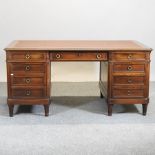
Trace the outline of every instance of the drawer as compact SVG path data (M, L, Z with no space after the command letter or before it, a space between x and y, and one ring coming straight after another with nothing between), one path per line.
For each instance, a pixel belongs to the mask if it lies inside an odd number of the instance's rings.
M116 53L112 53L111 58L113 60L120 61L124 60L122 61L126 60L128 61L137 60L135 61L140 60L145 60L146 58L146 53L144 52L128 52L120 53L122 52L118 52Z
M17 98L37 98L35 97L40 98L47 96L46 95L46 91L44 87L42 88L32 88L26 87L24 88L13 88L11 89L12 95L12 97Z
M35 51L37 52L22 51L16 51L14 52L11 51L7 52L7 60L10 61L21 62L25 62L34 61L32 62L37 61L46 61L47 53L48 52L39 52Z
M34 85L43 86L46 84L45 78L44 80L44 77L19 77L11 76L11 82L13 86L23 85L27 86L32 85L30 86Z
M135 97L139 98L140 97L144 97L144 89L118 89L114 88L112 91L112 97L115 98L130 98Z
M144 76L114 76L113 78L113 82L114 86L116 84L120 85L118 84L133 84L140 85L144 85L144 80L145 80Z
M44 63L37 63L39 64L35 63L10 63L10 67L11 73L18 72L23 73L21 72L32 73L38 73L36 72L40 73L44 73L45 71L45 67L46 67Z
M94 61L107 60L107 53L105 52L53 52L51 53L50 54L50 59L56 61L71 61L75 60L80 61L89 61L87 60L92 61L90 60Z
M113 66L113 71L116 72L144 72L145 70L145 64L124 64L114 63Z

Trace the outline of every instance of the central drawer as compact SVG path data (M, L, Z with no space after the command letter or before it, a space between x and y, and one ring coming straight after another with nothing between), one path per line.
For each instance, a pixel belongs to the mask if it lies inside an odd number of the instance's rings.
M73 60L80 61L96 61L107 60L107 53L105 52L51 52L50 55L50 60L55 61L75 61Z

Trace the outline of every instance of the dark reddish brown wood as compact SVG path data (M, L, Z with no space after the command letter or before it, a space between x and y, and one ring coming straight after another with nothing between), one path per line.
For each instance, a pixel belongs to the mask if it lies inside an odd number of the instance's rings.
M18 74L23 73L29 74L28 73L30 74L33 73L44 73L46 68L45 69L46 65L45 67L46 64L42 63L10 63L10 68L13 74L14 73L21 72Z
M13 107L15 104L26 105L34 105L39 104L48 105L50 101L50 96L49 81L48 79L50 76L49 57L49 53L44 51L38 51L40 52L34 51L24 51L26 50L18 52L16 51L7 51L7 64L8 94L8 103L10 116L13 116ZM48 106L44 106L46 107L45 114L47 117L48 113Z
M149 101L149 76L150 52L146 51L141 51L137 52L135 51L131 52L127 51L122 52L118 51L117 52L111 51L113 52L109 52L109 68L108 73L109 71L108 78L108 90L107 88L108 96L107 98L108 102L108 112L110 116L112 109L111 103L112 104L142 104L143 106L143 113L145 116L147 109L147 105ZM101 86L104 82L102 78L102 76L101 79L100 84ZM105 73L104 72L104 69L101 65L101 72Z
M36 51L34 54L34 51L25 51L21 50L23 51L7 51L7 56L6 58L8 62L46 62L46 54L47 52L42 51L38 52L40 51Z
M116 60L121 61L145 61L146 57L146 53L144 52L138 51L140 52L134 51L136 52L124 52L126 53L118 52L112 53L111 57L112 59L113 60L118 61Z
M40 104L44 105L45 115L47 117L49 113L49 109L51 90L51 61L100 61L100 75L99 84L101 93L100 94L101 99L104 96L107 101L108 105L108 115L111 116L112 114L112 108L113 104L142 104L143 108L143 115L146 115L147 107L149 100L149 89L150 59L150 55L151 49L137 42L133 41L15 41L6 48L7 68L8 99L9 112L10 116L13 116L13 106L17 104L24 105L33 105Z
M107 59L107 52L101 52L97 51L96 53L96 51L86 52L88 51L84 52L78 52L72 51L68 52L64 51L66 52L51 52L50 57L51 61L76 61L74 60L79 61L104 61L102 60L106 61Z
M26 86L24 85L29 86L39 86L37 85L41 86L43 86L46 85L45 80L45 78L43 77L33 77L29 76L25 77L19 76L14 76L10 79L13 79L11 80L12 86Z
M140 97L144 97L144 90L142 89L113 89L112 93L112 97L115 98L131 98L136 97L134 98L138 97L136 98Z
M128 63L124 64L119 63L118 65L118 63L114 63L113 67L113 71L116 72L144 72L145 64L132 64Z
M144 85L145 81L145 77L143 76L115 76L114 75L113 80L114 85L122 85L120 84L124 85L122 84L129 85L133 84L136 85L134 84L139 85Z
M24 98L22 97L27 98L41 98L46 96L46 91L45 87L40 88L32 87L33 86L29 87L25 87L21 86L23 87L12 87L12 97L15 98Z

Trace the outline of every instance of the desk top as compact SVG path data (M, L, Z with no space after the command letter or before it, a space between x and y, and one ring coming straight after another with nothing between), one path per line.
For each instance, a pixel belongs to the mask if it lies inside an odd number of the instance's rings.
M107 41L99 40L16 40L18 41L13 41L10 45L5 48L5 50L44 50L63 50L61 51L74 50L78 51L87 50L103 50L107 51L124 50L144 50L151 51L152 49L136 41L118 40L105 40Z

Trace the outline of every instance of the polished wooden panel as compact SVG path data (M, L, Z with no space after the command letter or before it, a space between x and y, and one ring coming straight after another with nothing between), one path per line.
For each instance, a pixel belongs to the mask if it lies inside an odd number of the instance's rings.
M130 61L134 61L134 60L138 61L139 60L144 61L146 58L146 53L144 52L127 52L121 53L123 52L119 52L117 53L113 53L111 57L112 60L121 61L127 61L125 60Z
M144 97L144 90L142 89L113 89L112 93L112 97L115 98L132 98L139 97L137 98L141 97Z
M55 61L76 61L74 60L79 61L100 61L107 60L107 53L105 52L84 52L86 53L80 52L61 52L57 51L59 52L52 52L50 55L51 62L52 60Z
M29 73L34 72L32 73L36 72L43 73L45 72L45 64L43 63L10 63L10 68L12 73L18 72L22 73L23 72Z
M111 116L112 114L112 110L113 104L142 104L147 105L149 102L149 76L150 52L144 51L134 52L136 51L130 51L126 50L128 51L111 51L109 52L108 61L108 78L107 85L108 83L107 93L108 111L108 115ZM105 68L101 66L101 70L100 68L102 74L100 74L100 89L104 95L103 87L104 79L104 72ZM143 106L143 114L146 114L146 107L148 106Z
M34 61L41 62L45 62L46 60L46 52L41 52L35 51L37 52L29 51L20 51L22 52L18 51L8 51L7 54L7 61L10 62L36 62Z
M46 96L46 91L44 87L42 88L37 88L33 87L33 88L26 87L22 88L18 87L12 87L11 93L12 91L12 97L14 98L18 98L16 97L20 98L24 98L22 97L27 98L41 98Z
M129 64L131 63L122 64L118 63L120 64L116 63L115 63L113 67L113 71L116 72L144 72L145 70L144 71L145 67L145 64Z
M116 85L120 85L124 84L127 85L125 84L130 85L134 84L135 86L135 84L138 85L144 85L145 83L144 79L145 80L144 76L114 76L113 79L113 84Z
M13 116L13 111L14 105L19 104L23 105L26 104L40 104L44 105L45 116L48 116L49 112L49 108L51 89L51 61L100 61L100 80L99 84L100 88L100 95L103 99L104 96L108 105L108 115L111 116L112 114L112 108L114 104L142 104L143 115L146 115L147 107L149 100L149 87L150 53L152 49L138 42L134 41L75 41L46 41L34 41L26 40L24 41L16 41L12 42L9 46L5 48L6 52L7 64L7 73L8 93L8 97L7 101L9 108L9 112L10 116Z
M13 86L23 85L27 86L32 85L36 86L35 85L43 86L46 85L46 81L44 77L24 77L16 76L12 76L11 81L11 82Z

